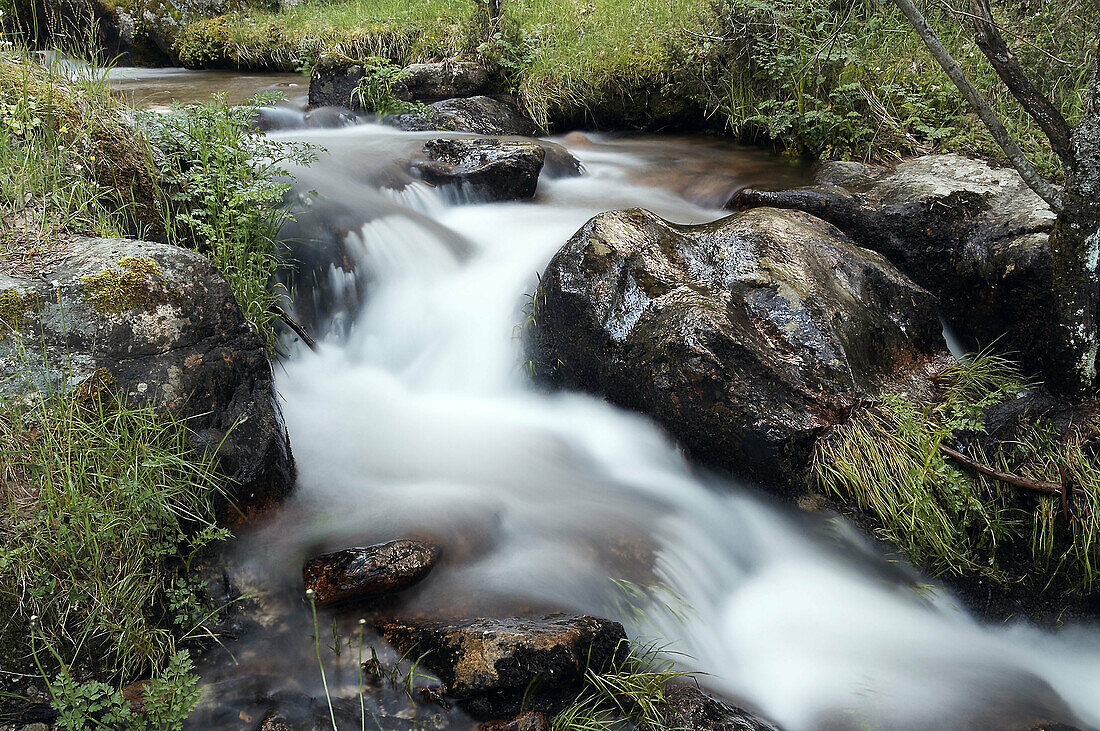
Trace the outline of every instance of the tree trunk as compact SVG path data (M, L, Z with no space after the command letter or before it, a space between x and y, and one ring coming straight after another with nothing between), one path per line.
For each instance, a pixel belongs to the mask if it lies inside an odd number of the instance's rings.
M1046 377L1049 384L1055 391L1078 397L1087 397L1094 393L1097 383L1098 322L1097 307L1100 302L1100 281L1097 274L1100 261L1100 59L1087 93L1082 118L1073 133L1071 162L1065 169L1066 183L1062 196L1062 207L1050 239L1050 248L1054 263L1054 286L1056 330L1051 346Z

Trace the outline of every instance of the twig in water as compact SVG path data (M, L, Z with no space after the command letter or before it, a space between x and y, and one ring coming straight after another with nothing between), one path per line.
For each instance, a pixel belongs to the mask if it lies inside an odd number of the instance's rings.
M317 342L309 335L305 328L278 304L272 304L268 310L275 315L294 331L298 336L311 350L316 352L318 348Z

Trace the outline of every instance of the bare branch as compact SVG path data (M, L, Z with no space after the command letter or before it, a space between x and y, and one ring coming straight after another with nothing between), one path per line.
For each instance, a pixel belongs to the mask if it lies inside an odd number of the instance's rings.
M1053 150L1065 167L1069 167L1072 159L1071 128L1060 112L1043 92L1035 86L1027 75L1019 60L1007 45L994 21L989 0L971 0L971 5L977 45L1014 97L1038 125L1050 142Z
M940 41L934 31L911 0L892 0L907 18L935 59L977 114L1028 186L1057 212L1062 211L1061 193L1047 180L1040 175L1007 130L999 117L989 104L973 85L959 65Z
M269 308L269 312L275 315L296 333L299 337L311 350L318 351L318 346L315 340L309 335L304 326L291 316L284 308L277 304L272 304Z

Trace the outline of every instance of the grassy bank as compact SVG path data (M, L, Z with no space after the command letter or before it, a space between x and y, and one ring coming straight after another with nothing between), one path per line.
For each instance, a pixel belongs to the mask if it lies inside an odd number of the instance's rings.
M941 373L937 398L915 402L905 397L887 396L846 423L819 444L815 460L815 475L821 489L854 506L871 521L874 531L934 576L983 576L1005 587L1015 587L1057 603L1060 596L1092 594L1100 580L1100 462L1096 451L1100 429L1086 408L1069 424L1063 409L1047 414L1038 401L1001 423L1011 427L988 434L988 410L1021 398L1026 387L1014 365L991 354L978 354ZM1070 499L1064 505L1059 495L1038 492L985 476L941 451L941 444L965 453L975 462L1017 477L1068 487Z
M190 65L263 69L308 69L323 52L357 57L382 56L403 63L457 55L479 56L508 73L518 96L535 120L547 127L575 125L704 127L755 140L770 140L792 152L821 156L878 158L945 150L999 157L1000 152L889 0L782 2L778 0L504 0L504 19L492 34L470 0L427 0L404 4L391 0L348 0L329 3L309 2L280 11L252 8L192 22L175 39L180 58ZM1068 118L1076 119L1095 53L1088 37L1098 18L1092 2L1072 0L1054 7L1036 0L1004 0L996 10L1017 51ZM986 92L1040 166L1051 171L1056 165L1036 127L1015 105L971 40L973 33L965 17L927 3L929 18L976 84Z
M188 654L213 610L195 568L228 534L214 525L211 503L225 484L207 453L199 451L186 423L169 414L117 400L108 373L67 393L28 392L0 400L0 610L0 723L24 706L28 678L38 678L57 716L60 728L177 729L197 701L197 682ZM138 113L122 105L99 67L49 68L34 62L29 52L10 47L0 58L0 265L4 272L36 272L80 236L152 239L189 247L204 253L221 269L251 325L272 340L269 285L275 266L274 239L283 216L282 161L309 159L309 150L270 142L250 127L252 107L232 109L218 101L166 115ZM0 340L10 357L39 345L20 338L20 327L42 304L9 288L0 299ZM144 691L145 710L138 715L118 691L122 683L151 678Z

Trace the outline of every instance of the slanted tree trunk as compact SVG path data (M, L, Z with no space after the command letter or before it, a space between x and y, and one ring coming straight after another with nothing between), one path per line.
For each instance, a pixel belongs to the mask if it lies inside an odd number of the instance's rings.
M1003 39L993 19L989 0L971 0L977 43L1016 100L1046 134L1065 171L1065 186L1060 190L1038 173L983 96L979 93L933 31L912 0L892 0L910 22L935 59L969 103L1026 182L1058 215L1049 241L1054 267L1053 298L1055 317L1045 358L1044 378L1053 390L1080 399L1094 394L1097 386L1098 322L1097 308L1100 303L1100 88L1100 59L1094 71L1081 121L1072 131L1060 113L1029 78Z

